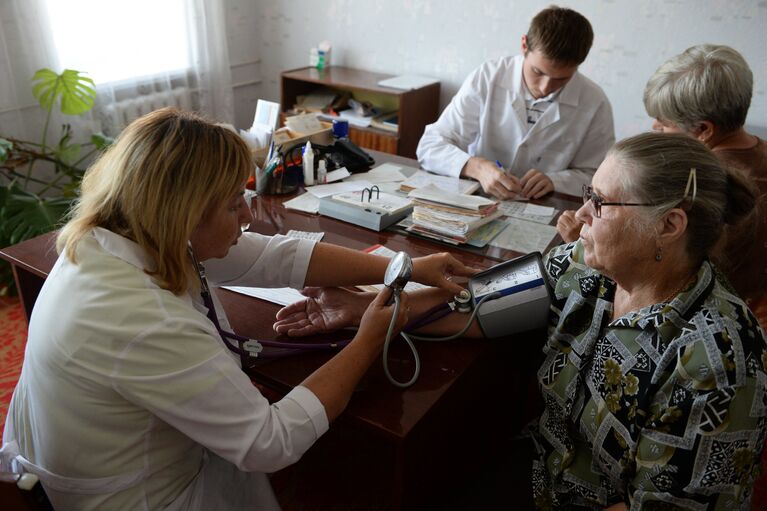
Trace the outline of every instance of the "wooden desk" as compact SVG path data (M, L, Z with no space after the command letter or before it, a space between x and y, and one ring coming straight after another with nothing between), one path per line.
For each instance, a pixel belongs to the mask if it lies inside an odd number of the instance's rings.
M530 413L525 410L529 376L536 370L542 336L529 335L505 341L474 340L435 344L421 343L418 347L422 362L420 381L405 391L393 387L384 377L380 361L373 364L341 417L299 463L273 476L274 487L286 511L293 509L419 509L445 485L460 484L460 476L487 462L498 442L510 437ZM284 233L291 229L326 232L324 240L359 250L378 243L419 256L446 249L467 264L484 267L520 254L492 247L468 252L461 248L395 233L373 231L325 217L288 211L281 204L293 196L265 196L253 200L254 221L250 229L266 234ZM0 250L0 257L12 263L25 311L30 314L35 299L56 258L52 233ZM249 374L273 398L281 397L327 360L332 354L314 353L259 363ZM223 290L218 292L235 332L255 338L277 339L271 327L279 306ZM390 352L392 371L401 379L412 373L412 361L399 343ZM548 197L543 203L562 208L578 206L579 202L565 196ZM377 163L389 161L418 166L414 161L374 152Z

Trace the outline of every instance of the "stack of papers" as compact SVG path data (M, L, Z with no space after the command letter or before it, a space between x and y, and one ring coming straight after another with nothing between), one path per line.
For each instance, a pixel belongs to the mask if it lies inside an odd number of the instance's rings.
M411 191L409 197L413 200L414 208L412 218L413 225L407 230L454 244L466 243L477 229L494 220L503 214L498 210L496 201L482 197L450 193L445 192L429 184L429 186Z
M472 180L460 179L453 177L434 174L424 171L419 170L400 185L401 191L408 192L431 185L443 191L451 193L470 194L474 193L480 186L479 182Z

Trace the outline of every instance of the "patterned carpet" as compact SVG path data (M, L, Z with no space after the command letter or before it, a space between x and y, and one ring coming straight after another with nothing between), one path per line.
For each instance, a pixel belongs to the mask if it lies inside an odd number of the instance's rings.
M8 406L15 386L20 374L27 337L27 324L23 309L17 298L0 298L0 431L4 424Z

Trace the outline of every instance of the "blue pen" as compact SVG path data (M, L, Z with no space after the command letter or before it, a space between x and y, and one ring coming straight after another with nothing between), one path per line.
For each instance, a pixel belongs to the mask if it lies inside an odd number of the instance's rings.
M506 172L504 168L500 162L501 161L497 160L495 162L499 170L504 173Z

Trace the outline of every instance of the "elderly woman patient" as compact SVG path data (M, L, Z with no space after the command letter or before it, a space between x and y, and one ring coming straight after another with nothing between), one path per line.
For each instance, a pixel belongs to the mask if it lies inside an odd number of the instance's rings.
M653 128L658 131L684 133L703 142L719 158L727 165L742 172L760 189L756 207L750 215L737 225L725 228L725 234L712 254L712 259L724 273L734 288L753 310L763 327L767 328L767 210L767 142L747 132L744 127L751 101L753 86L752 72L742 55L732 48L720 45L703 44L689 48L662 64L648 81L644 93L644 104L649 115L654 119ZM581 224L575 217L574 212L568 211L560 216L557 227L564 241L577 240Z
M731 173L703 144L686 135L648 133L617 142L595 174L592 186L584 189L584 204L575 215L584 225L577 241L553 249L544 260L553 295L548 342L544 345L545 361L537 374L545 408L532 434L538 456L531 463L530 493L539 509L616 508L744 509L748 504L767 430L767 342L753 314L739 297L722 284L708 257L725 224L734 223L755 207L754 191L739 174ZM321 331L327 325L342 326L338 312L353 310L358 320L371 298L326 288L305 301L283 309L278 315L277 331L300 333ZM428 289L411 294L412 318L449 296L442 290ZM430 328L433 333L453 331L465 318L457 314ZM316 307L323 313L310 320L305 312Z

